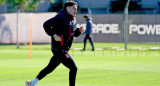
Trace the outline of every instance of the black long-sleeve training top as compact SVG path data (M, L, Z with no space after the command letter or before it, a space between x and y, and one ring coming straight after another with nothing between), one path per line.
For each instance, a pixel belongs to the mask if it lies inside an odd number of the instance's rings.
M51 41L52 47L52 51L58 49L58 50L62 50L63 52L65 51L69 51L70 48L72 44L74 36L77 37L82 33L78 30L80 29L75 27L76 25L76 21L74 17L72 15L68 14L67 10L66 9L62 9L59 14L58 14L54 17L46 21L43 25L45 32L50 36L51 36L52 43ZM60 41L55 41L54 37L52 36L55 34L56 34L61 37L61 41L59 42Z

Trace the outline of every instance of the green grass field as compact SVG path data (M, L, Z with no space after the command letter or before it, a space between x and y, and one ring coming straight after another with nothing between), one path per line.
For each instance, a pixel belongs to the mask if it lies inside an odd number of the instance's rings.
M90 47L88 43L87 46L88 50L84 52L80 51L70 51L70 53L75 61L77 65L78 69L76 82L76 86L160 86L160 56L159 51L151 51L151 54L146 55L146 51L140 52L140 55L138 55L138 51L134 50L133 50L131 54L129 50L128 50L125 56L124 51L122 51L118 52L109 50L109 49L104 50L104 54L102 54L102 51L96 51L94 52L90 50ZM33 80L37 75L48 63L52 55L50 48L50 44L43 44L39 45L35 44L37 45L33 45L32 55L32 59L29 59L29 46L27 45L22 45L21 44L20 49L16 49L16 45L0 45L0 86L25 86L25 81L28 80ZM37 84L36 86L69 86L69 79L68 81L69 75L69 69L65 68L62 64L56 68L52 73L48 75ZM95 47L99 48L99 47L103 48L112 46L116 46L123 47L123 44L113 43L95 43ZM127 46L129 47L133 47L133 46L149 48L151 45L144 45L131 44ZM83 43L74 43L72 47L73 48L83 47ZM153 46L160 46L158 45L152 45Z

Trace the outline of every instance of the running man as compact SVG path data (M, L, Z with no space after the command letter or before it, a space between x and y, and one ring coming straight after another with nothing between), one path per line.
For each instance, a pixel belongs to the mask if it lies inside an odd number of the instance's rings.
M61 63L65 66L70 69L69 76L69 86L75 86L76 76L77 71L77 67L74 61L71 56L70 56L68 52L72 44L73 39L74 37L78 37L80 34L84 32L84 31L83 27L77 28L75 28L76 20L75 22L75 17L77 13L77 8L78 4L76 2L72 1L66 1L64 7L60 12L59 14L52 18L46 21L43 26L45 30L46 33L50 36L51 36L52 42L51 41L52 47L52 49L53 55L48 65L42 70L39 73L35 79L31 81L26 81L26 86L35 86L36 83L42 79L48 74L50 73Z

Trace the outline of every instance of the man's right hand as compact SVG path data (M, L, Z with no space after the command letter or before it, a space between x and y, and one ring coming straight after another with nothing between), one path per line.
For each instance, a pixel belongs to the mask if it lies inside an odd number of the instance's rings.
M79 30L82 34L84 31L84 30L83 26L79 28Z
M57 41L61 41L61 37L55 34L54 36L53 34L53 36L56 42Z

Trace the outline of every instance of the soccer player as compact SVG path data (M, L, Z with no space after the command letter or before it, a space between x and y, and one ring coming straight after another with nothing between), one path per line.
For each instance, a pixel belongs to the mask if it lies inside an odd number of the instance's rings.
M75 86L76 76L77 71L77 67L74 61L71 56L70 56L68 52L72 44L73 38L79 36L82 32L83 34L84 30L83 27L77 28L75 26L76 22L75 21L75 17L77 13L77 6L78 6L76 2L72 1L66 1L63 9L61 10L59 14L52 18L46 21L43 26L44 26L45 31L50 37L51 35L52 43L52 48L53 56L50 61L48 65L42 70L39 73L35 79L31 81L26 81L26 86L35 86L35 85L39 80L43 79L46 75L50 73L61 63L65 66L70 69L69 76L69 86Z
M91 33L92 31L92 21L89 17L88 15L84 15L84 19L86 22L86 29L84 33L86 34L84 38L84 46L83 51L85 51L86 43L86 42L88 38L92 46L92 51L94 51L94 46Z

